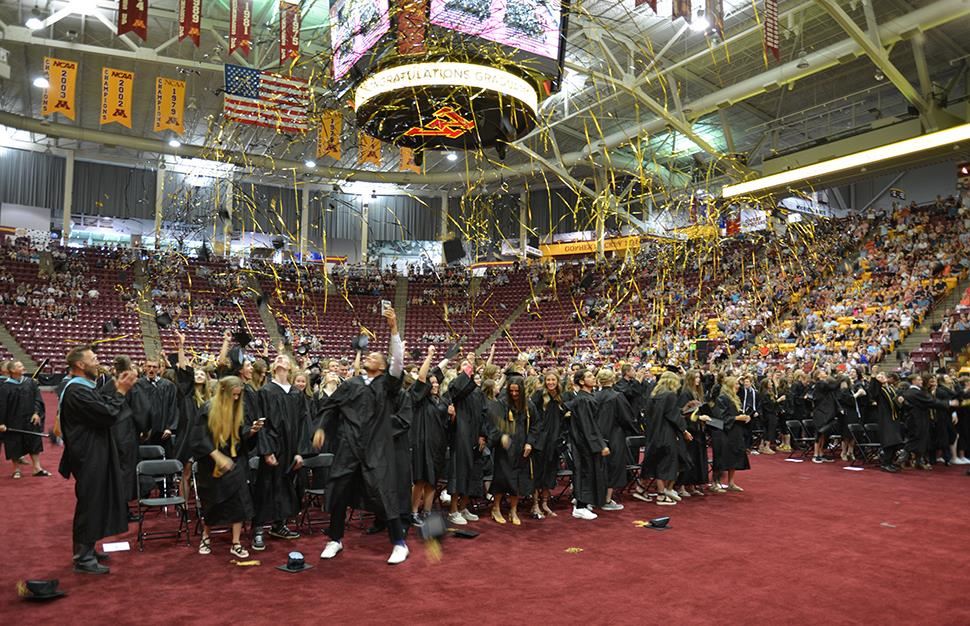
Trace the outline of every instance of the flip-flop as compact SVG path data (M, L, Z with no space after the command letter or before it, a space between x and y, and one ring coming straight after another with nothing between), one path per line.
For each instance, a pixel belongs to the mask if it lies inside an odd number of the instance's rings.
M33 476L38 477L48 477L52 475L51 473L46 470L40 470L40 471L33 473Z
M23 476L22 475L20 471L21 470L17 470L13 473L12 478L15 479L19 479Z

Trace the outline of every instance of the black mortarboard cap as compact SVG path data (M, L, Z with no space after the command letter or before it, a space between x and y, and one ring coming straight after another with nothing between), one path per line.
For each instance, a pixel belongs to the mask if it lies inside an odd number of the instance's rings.
M351 343L351 348L355 351L362 351L366 350L369 344L369 339L367 335L361 334L354 338Z
M461 347L467 337L462 336L454 343L448 348L444 355L444 359L452 359L460 353Z
M233 332L232 337L239 345L240 347L244 348L252 342L253 338L249 332L243 328L240 328Z
M172 322L172 318L167 312L163 312L155 316L156 323L159 329L164 329L169 327Z

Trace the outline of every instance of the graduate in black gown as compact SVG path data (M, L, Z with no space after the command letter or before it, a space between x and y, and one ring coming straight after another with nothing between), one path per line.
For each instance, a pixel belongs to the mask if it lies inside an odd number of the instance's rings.
M173 435L177 434L179 419L179 403L175 384L161 377L162 360L158 359L150 359L145 361L143 369L144 376L138 380L133 390L130 402L135 414L135 420L140 432L141 440L144 444L162 446L165 451L166 458L172 458L173 450Z
M209 378L204 369L192 367L185 353L185 335L175 330L178 342L178 353L174 373L178 406L178 424L173 446L173 457L183 463L182 493L189 493L189 479L191 475L192 445L195 427L200 410L210 398Z
M0 410L3 414L3 421L8 428L40 433L44 432L45 409L39 386L35 380L26 376L22 362L16 360L9 366L7 379L2 383L4 389L3 406ZM6 458L13 464L13 478L18 479L22 476L17 462L21 457L29 455L34 476L46 477L52 475L40 465L40 455L43 451L43 436L7 431L4 436Z
M191 454L197 461L196 479L202 512L203 532L198 552L204 555L211 554L211 527L216 526L231 525L231 556L244 559L250 556L241 543L242 524L254 517L254 509L247 481L248 447L254 447L263 422L252 422L249 427L245 427L243 394L244 382L236 376L228 376L219 380L213 397L203 405L193 423Z
M624 395L628 402L639 425L645 398L645 386L642 379L644 370L641 370L638 377L638 373L632 364L626 363L621 366L621 376L614 385L615 390Z
M290 384L290 376L293 369L292 358L282 353L272 363L273 378L258 391L260 407L265 422L257 437L257 448L260 459L256 475L254 504L255 508L253 550L264 550L263 525L270 524L269 536L279 539L289 540L299 538L299 533L288 528L287 520L296 516L300 509L300 494L297 487L297 478L303 465L303 455L310 451L310 438L307 419L303 414L305 407L301 393Z
M686 439L687 464L682 470L678 481L684 491L691 496L703 496L702 486L708 484L708 459L705 424L710 420L711 406L706 402L702 382L702 376L700 370L693 369L686 373L680 393L678 404L685 419L687 430L692 437ZM678 493L683 497L686 493Z
M587 505L602 506L606 503L607 481L605 458L610 456L611 451L604 436L599 429L597 418L598 406L592 393L596 385L596 377L592 371L583 369L574 373L573 380L578 390L575 397L566 402L569 424L569 438L573 464L573 494L575 502L572 514L576 518L594 520L598 516Z
M744 435L741 424L750 422L751 417L741 413L741 403L738 396L739 382L736 377L728 376L723 379L712 417L722 421L721 428L716 428L712 431L713 467L715 478L711 492L722 493L726 490L740 492L744 490L734 482L736 470L750 470ZM728 481L726 488L721 486L724 473L727 473Z
M60 397L59 420L65 447L59 469L62 476L75 478L76 505L73 523L74 570L81 573L106 574L110 570L97 561L105 556L96 552L94 543L105 537L125 532L129 523L124 481L120 471L117 449L113 440L112 427L124 411L125 397L135 383L136 375L132 370L121 373L115 383L115 394L105 394L95 388L99 369L97 357L88 346L78 346L68 353L67 362L71 378L66 382Z
M931 445L930 438L932 421L934 417L932 413L936 410L948 415L951 408L959 405L959 401L955 399L947 401L937 399L927 390L933 377L914 374L910 378L908 387L902 393L907 436L905 444L905 452L915 465L924 470L931 469L931 462L928 457Z
M902 430L901 407L896 390L895 381L889 379L886 373L881 371L876 373L870 382L867 395L871 408L871 413L875 415L879 427L880 459L880 469L885 472L894 473L901 471L896 457L901 455L904 439Z
M447 433L450 422L448 406L439 394L440 384L440 370L429 373L435 350L434 346L429 346L426 357L417 374L417 379L409 390L412 398L413 415L411 427L409 432L411 448L411 474L413 481L410 504L413 523L419 523L418 511L422 504L425 514L430 513L438 480L444 477L445 461L447 445Z
M513 376L508 379L499 409L487 424L494 465L493 478L489 491L494 495L491 513L493 520L502 524L507 523L501 511L501 503L505 494L509 496L510 507L509 518L513 525L522 525L517 513L519 498L531 495L534 490L534 469L531 454L538 445L541 422L540 413L531 400L526 397L524 379L519 376Z
M474 355L462 363L460 374L449 383L445 398L451 407L448 411L453 412L449 435L449 472L448 491L451 495L449 523L463 525L470 521L476 521L479 517L468 510L470 499L484 497L483 474L485 439L486 398L474 380Z
M822 370L818 370L815 381L811 389L813 401L812 418L817 435L814 447L813 463L834 462L834 459L824 455L827 438L833 434L837 434L839 426L838 416L839 410L837 396L840 386L846 379L842 377L835 377Z
M121 413L112 428L113 439L119 459L119 466L125 491L125 498L129 503L138 498L138 487L136 473L136 467L139 460L139 452L138 431L135 425L134 413L130 405L131 397L128 393ZM115 359L113 365L114 376L105 379L102 385L98 388L101 393L111 396L116 393L116 382L122 373L132 371L137 378L137 370L129 357L121 356ZM136 521L135 513L129 515L129 521Z
M932 424L931 441L932 453L939 453L938 458L942 458L945 464L949 464L957 458L955 447L956 435L956 425L958 421L958 415L955 409L951 411L936 411L936 418ZM933 395L939 400L948 401L962 397L956 387L953 378L943 370L936 378L936 387ZM932 455L929 461L933 461Z
M333 559L342 549L347 507L365 507L386 521L389 537L393 547L388 563L397 564L405 561L409 553L405 540L398 494L400 483L394 474L395 464L394 441L395 428L393 417L398 408L403 370L403 346L398 332L396 315L392 307L382 311L390 330L390 359L378 352L369 353L362 364L364 374L349 378L341 384L333 394L321 402L313 443L315 449L320 449L325 444L325 433L337 428L340 438L327 489L327 509L330 513L329 540L321 554L321 559ZM340 422L338 427L331 426L334 421Z
M539 444L538 449L533 451L532 455L535 472L535 499L532 512L534 517L556 516L549 506L550 491L557 485L565 431L564 424L566 409L563 395L561 375L558 369L553 368L545 371L543 375L543 386L532 395L532 401L541 414Z
M597 418L600 432L606 439L607 447L612 451L606 459L607 483L606 500L601 508L606 511L622 510L623 506L615 501L613 497L614 491L624 488L628 481L626 468L630 460L626 437L639 434L639 425L625 396L614 388L615 374L612 369L602 368L597 375L597 382L601 388L594 396L598 409Z
M681 411L683 407L680 394L681 380L677 374L668 371L662 373L652 393L650 425L650 430L647 434L647 444L642 467L642 475L654 477L657 482L658 496L656 501L657 505L674 505L681 500L681 496L674 490L674 484L683 467L689 463L685 441L693 436L687 431L687 426Z

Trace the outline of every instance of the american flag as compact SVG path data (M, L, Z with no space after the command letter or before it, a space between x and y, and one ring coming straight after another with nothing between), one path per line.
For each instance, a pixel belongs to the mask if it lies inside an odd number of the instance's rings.
M225 64L225 77L224 118L242 123L273 128L280 132L295 133L305 132L309 129L308 118L308 110L310 98L309 86L306 82L286 77L270 72L233 65Z

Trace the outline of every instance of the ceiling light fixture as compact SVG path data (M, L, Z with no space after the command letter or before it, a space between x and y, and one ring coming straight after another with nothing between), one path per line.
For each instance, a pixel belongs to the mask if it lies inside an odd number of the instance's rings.
M181 147L181 143L178 139L174 138L173 138L168 141L168 145L173 148L177 148Z
M806 58L807 54L805 50L801 49L798 54L798 62L796 66L799 69L806 69L810 67L810 65Z
M964 124L940 131L865 150L833 159L733 185L727 185L722 190L722 197L728 198L795 184L840 172L870 165L878 162L914 154L970 140L970 124Z
M690 29L694 32L705 32L710 28L711 24L703 9L698 9L696 18L691 22Z
M37 5L31 10L30 15L26 21L25 26L32 31L41 29L44 25L43 18L38 6Z
M454 162L458 160L458 155L453 152L449 152L446 157L448 161Z
M39 76L33 79L33 86L43 89L48 89L50 86L49 80L44 76Z
M304 163L305 167L309 169L312 169L316 167L316 163L315 161L311 159L307 159Z

